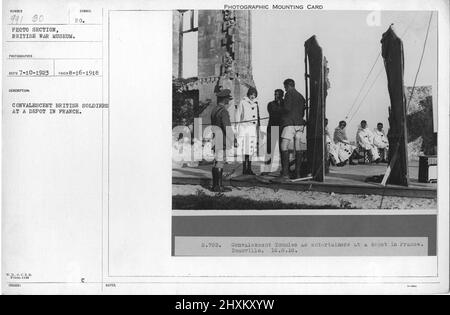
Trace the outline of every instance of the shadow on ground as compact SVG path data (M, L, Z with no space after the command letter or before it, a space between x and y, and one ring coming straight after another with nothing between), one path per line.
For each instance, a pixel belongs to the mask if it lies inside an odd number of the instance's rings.
M263 201L247 199L240 197L229 197L222 194L218 194L214 196L210 196L205 194L198 194L196 195L177 195L172 197L173 206L173 210L264 210L297 209L336 209L336 205L312 205L297 203L284 203L279 200L273 200ZM349 203L343 203L340 208L345 209L356 209Z

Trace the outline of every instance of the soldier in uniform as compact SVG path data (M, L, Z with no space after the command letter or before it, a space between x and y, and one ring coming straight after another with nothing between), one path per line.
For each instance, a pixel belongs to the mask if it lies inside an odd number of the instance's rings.
M302 174L301 173L304 164L306 149L306 132L305 128L306 122L304 119L306 104L304 97L296 90L294 80L290 79L284 80L284 87L286 91L284 101L282 106L281 125L282 130L281 135L282 140L281 145L281 156L282 172L280 177L275 181L282 182L289 180L289 147L293 142L296 154L296 159L295 178L300 178Z
M214 106L211 111L211 124L219 128L222 133L222 144L219 140L215 146L215 158L212 170L213 184L212 191L217 192L228 192L232 190L223 186L223 169L227 150L233 149L234 143L234 134L232 130L228 109L230 100L232 100L231 92L229 89L225 89L216 93L217 99L217 105ZM216 141L218 139L216 135L215 137Z
M268 104L267 108L269 115L269 120L267 130L267 153L271 154L271 158L266 162L267 165L271 164L273 155L275 155L276 141L272 141L272 131L273 127L280 128L281 122L281 117L284 93L284 91L280 89L276 89L274 92L274 100ZM281 157L281 131L279 128L279 136L278 143L280 155Z

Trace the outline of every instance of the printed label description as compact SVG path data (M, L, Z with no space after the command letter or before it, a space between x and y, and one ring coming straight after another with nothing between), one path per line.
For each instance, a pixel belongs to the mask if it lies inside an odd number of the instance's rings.
M205 237L175 237L175 256L428 256L428 239L425 237L360 237L337 238L324 237L322 238L304 237Z

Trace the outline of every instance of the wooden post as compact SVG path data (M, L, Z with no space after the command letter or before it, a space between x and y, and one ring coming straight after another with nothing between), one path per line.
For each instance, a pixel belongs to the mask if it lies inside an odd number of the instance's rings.
M330 170L328 160L329 153L326 142L325 133L325 129L326 107L326 101L328 86L329 88L328 81L328 62L325 56L323 56L323 64L322 85L322 93L321 93L323 101L322 104L324 105L322 106L323 114L322 126L323 134L323 143L324 151L323 160L325 171L325 175L329 174Z
M310 104L309 95L308 89L309 91L309 81L308 66L307 49L305 45L305 55L304 59L305 69L305 92L306 110L306 120L308 123L309 119L309 108Z
M314 180L324 182L325 164L325 157L324 123L325 93L326 89L324 75L324 58L320 47L314 35L305 42L305 54L308 62L307 77L309 80L309 113L307 127L308 168Z
M389 157L390 163L383 182L384 183L408 186L409 182L408 160L407 153L406 104L406 98L404 92L404 54L402 41L395 33L391 26L382 36L382 54L384 61L388 82L388 87L391 106L390 105L389 118L390 128L388 133L389 147Z

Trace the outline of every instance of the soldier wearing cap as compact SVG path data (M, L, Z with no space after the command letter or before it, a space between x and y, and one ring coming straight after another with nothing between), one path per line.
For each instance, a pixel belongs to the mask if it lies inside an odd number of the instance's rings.
M223 89L216 94L217 98L217 105L214 106L211 112L211 124L219 128L222 133L222 145L215 136L215 140L219 143L215 145L215 156L214 165L212 169L213 184L212 191L217 192L226 192L232 190L223 186L223 169L226 156L226 151L234 147L234 134L231 127L231 123L228 109L230 100L232 100L231 91L228 89Z

